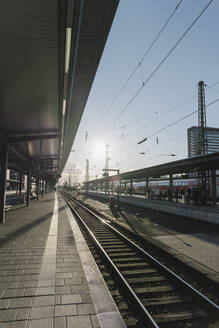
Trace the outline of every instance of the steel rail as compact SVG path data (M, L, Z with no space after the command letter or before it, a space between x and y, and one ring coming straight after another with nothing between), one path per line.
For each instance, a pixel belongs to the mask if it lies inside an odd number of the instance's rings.
M204 295L180 277L175 273L160 262L152 256L139 246L129 239L124 235L109 224L103 219L91 210L72 197L65 193L66 196L84 209L97 219L106 225L113 233L117 235L125 241L132 247L142 256L148 261L154 265L160 270L167 276L182 289L187 291L192 298L197 302L203 306L207 307L209 311L214 318L219 318L219 306Z
M148 325L149 328L159 328L159 327L154 320L148 311L142 303L131 287L127 282L105 251L96 238L92 232L85 223L82 218L66 199L65 201L77 217L90 237L92 242L99 252L104 259L105 262L108 268L114 275L121 285L125 294L129 297L129 300L135 308L135 312L139 315L140 313L139 321L143 321L143 323Z
M74 213L79 220L83 227L89 235L93 244L98 250L101 255L104 259L105 263L107 267L113 274L122 287L124 294L129 298L129 302L134 306L136 314L138 318L139 322L141 322L145 325L146 324L148 328L159 328L159 327L154 320L148 311L142 303L131 287L126 280L122 275L108 255L98 241L92 232L77 212L70 204L67 200L65 200L68 205Z

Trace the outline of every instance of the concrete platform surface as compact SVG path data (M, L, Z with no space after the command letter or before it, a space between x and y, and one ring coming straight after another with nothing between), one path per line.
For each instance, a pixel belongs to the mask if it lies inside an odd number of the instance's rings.
M37 327L44 328L91 328L126 327L103 280L77 224L72 214L65 203L59 197L56 193L52 192L39 201L32 201L30 207L18 206L12 209L6 215L6 222L0 225L0 328L33 328Z
M187 265L207 276L217 284L219 284L219 233L217 232L198 225L196 221L189 221L189 219L182 219L179 217L165 213L159 213L152 211L147 212L147 210L134 207L130 205L127 208L121 204L120 210L112 210L109 206L109 202L99 200L96 198L90 198L86 196L80 196L80 199L91 207L97 210L110 220L112 220L126 228L130 229L135 233L164 249L182 261L187 263Z
M203 205L197 204L199 205L188 203L177 203L174 201L162 200L152 199L148 199L141 195L135 195L131 196L122 194L120 197L120 202L123 203L134 205L153 210L157 210L165 213L174 214L181 216L203 221L219 225L219 205ZM102 193L90 192L86 195L96 196L103 197L101 198L109 199L110 196L114 196L115 199L117 199L117 195L108 194Z

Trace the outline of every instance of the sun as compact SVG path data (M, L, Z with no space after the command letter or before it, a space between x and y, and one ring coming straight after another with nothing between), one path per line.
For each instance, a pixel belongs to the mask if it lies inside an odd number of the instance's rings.
M105 153L106 149L106 145L104 143L100 142L95 144L94 144L93 148L93 152L97 155L101 155Z

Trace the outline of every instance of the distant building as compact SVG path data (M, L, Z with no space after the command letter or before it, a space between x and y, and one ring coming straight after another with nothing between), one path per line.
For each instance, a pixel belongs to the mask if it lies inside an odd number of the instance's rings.
M189 158L194 157L200 155L199 133L199 127L195 126L191 126L187 131L188 149L188 156ZM214 128L208 127L206 128L207 134L208 154L216 152L219 152L219 128Z

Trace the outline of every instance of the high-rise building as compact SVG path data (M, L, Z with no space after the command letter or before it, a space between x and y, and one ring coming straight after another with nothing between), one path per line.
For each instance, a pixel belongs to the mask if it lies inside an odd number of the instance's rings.
M200 137L199 129L201 129L197 126L192 126L187 130L188 150L188 156L189 158L197 156L203 154L201 153L199 135ZM216 152L219 152L219 128L206 127L207 145L207 152L208 154Z

